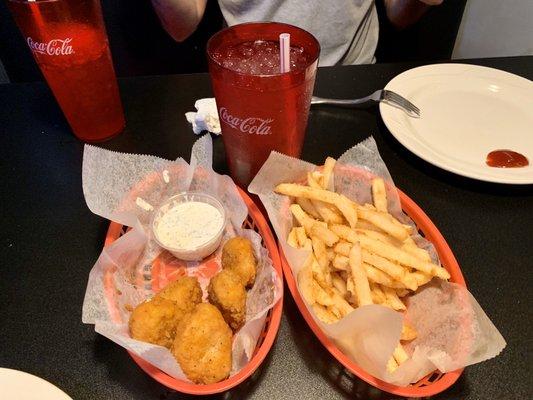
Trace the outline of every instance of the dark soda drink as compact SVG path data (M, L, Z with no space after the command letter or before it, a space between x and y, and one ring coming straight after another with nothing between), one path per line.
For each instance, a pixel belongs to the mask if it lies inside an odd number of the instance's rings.
M313 90L320 48L317 40L309 33L292 25L268 22L266 23L249 23L232 26L214 35L208 43L207 50L212 84L217 104L228 165L232 176L243 188L249 183L273 150L298 158L301 154ZM290 72L280 73L280 60L279 37L280 33L289 33L291 37L290 58Z
M33 55L75 135L84 141L92 142L105 140L121 132L125 124L123 111L100 7L99 0L49 0L32 2L12 0L8 2L15 19Z

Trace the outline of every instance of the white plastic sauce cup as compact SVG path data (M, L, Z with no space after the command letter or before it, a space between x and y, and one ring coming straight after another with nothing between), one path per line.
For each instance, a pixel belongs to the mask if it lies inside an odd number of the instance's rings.
M177 258L188 261L198 261L206 257L214 252L219 247L226 224L226 212L221 202L212 196L206 194L193 192L184 192L170 198L161 205L155 212L152 221L152 229L156 242L162 247L169 251ZM161 241L158 235L158 226L163 215L178 205L187 202L199 202L206 203L217 209L220 213L223 221L220 228L215 235L206 240L204 243L195 247L180 248L176 247L171 247Z

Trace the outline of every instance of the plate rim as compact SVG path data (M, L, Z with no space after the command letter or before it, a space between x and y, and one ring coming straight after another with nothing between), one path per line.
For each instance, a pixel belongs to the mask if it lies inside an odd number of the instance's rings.
M394 132L392 113L394 109L380 102L379 109L381 117L390 134L405 148L413 154L434 166L449 172L468 178L486 182L510 185L529 185L533 184L533 178L523 177L508 178L481 174L474 171L466 170L451 166L440 160L433 158L422 150L410 145L403 135ZM437 69L445 69L466 68L466 70L474 71L479 70L500 75L508 79L512 79L523 84L533 84L533 81L521 76L505 71L494 68L472 64L458 63L438 63L419 66L407 70L397 75L388 82L384 89L389 90L391 86L405 78L407 74L412 74L417 71ZM439 74L446 71L435 71Z
M52 390L54 395L62 395L64 400L69 400L67 399L74 400L67 393L57 386L49 381L41 377L25 371L14 369L15 368L0 367L0 371L7 371L11 374L25 377L41 383L44 383L46 387Z

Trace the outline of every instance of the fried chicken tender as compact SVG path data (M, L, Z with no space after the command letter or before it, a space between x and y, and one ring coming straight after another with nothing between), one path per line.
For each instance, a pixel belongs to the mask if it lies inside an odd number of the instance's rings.
M222 267L225 269L231 269L239 275L245 287L249 288L254 285L255 279L257 262L254 253L252 244L248 239L241 237L234 237L226 242L222 251Z
M156 298L139 304L133 311L129 320L129 328L131 336L135 339L170 348L173 342L178 321L177 316L178 310L174 302L163 298Z
M245 320L246 298L246 290L239 276L232 269L224 269L211 279L208 288L208 294L209 302L217 307L226 321L234 331L239 329L243 325Z
M219 310L214 306L208 303L201 303L196 306L191 314L186 315L178 325L175 338L171 350L186 376L193 382L201 384L208 384L218 382L228 377L231 369L232 361L232 331L223 318Z
M191 312L197 304L202 303L202 290L196 277L185 276L179 278L173 282L170 283L157 294L155 298L161 298L172 301L176 304L177 310L176 317L178 321L182 319L184 315Z

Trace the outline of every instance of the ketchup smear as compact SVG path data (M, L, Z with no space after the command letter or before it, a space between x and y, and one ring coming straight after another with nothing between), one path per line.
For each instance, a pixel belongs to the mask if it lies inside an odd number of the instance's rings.
M523 155L517 152L510 150L504 149L496 150L489 153L486 158L486 164L491 167L502 168L515 168L524 167L529 165L529 160Z

